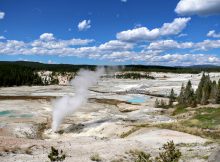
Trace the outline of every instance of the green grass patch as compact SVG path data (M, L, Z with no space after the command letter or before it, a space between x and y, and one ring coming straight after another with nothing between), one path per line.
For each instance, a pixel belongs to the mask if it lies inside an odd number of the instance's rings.
M216 141L220 141L220 108L199 108L201 109L197 109L196 112L194 116L188 119L177 122L171 123L158 124L156 125L155 126L160 128L174 130L191 134L215 140Z
M195 116L190 119L183 122L183 124L184 124L191 127L196 127L204 129L220 129L220 108L201 108L203 109L198 109L195 115Z
M187 109L185 107L181 106L177 106L173 112L172 115L175 115L173 116L187 112Z

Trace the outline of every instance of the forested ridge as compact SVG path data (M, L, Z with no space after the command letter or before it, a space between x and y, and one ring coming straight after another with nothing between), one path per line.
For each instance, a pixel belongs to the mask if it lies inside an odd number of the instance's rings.
M40 77L36 74L34 70L28 67L23 66L14 64L0 64L0 86L12 86L29 85L42 85L42 81Z
M13 62L5 61L0 61L0 86L10 86L31 85L42 85L43 83L41 79L37 74L38 71L43 71L64 72L75 72L82 68L85 69L94 70L96 67L96 65L82 65L60 64L47 64L35 62L17 61ZM118 71L134 71L155 72L163 72L184 73L200 73L201 71L210 72L220 72L220 66L203 66L181 67L176 67L160 66L134 65L125 65L121 66L117 66ZM114 66L103 66L106 67L110 67L112 68Z

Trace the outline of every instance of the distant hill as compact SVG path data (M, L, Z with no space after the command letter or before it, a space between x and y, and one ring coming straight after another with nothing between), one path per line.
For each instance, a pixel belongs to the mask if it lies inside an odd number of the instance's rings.
M192 68L202 68L206 69L215 68L220 68L220 66L214 65L195 65L193 66L189 66Z

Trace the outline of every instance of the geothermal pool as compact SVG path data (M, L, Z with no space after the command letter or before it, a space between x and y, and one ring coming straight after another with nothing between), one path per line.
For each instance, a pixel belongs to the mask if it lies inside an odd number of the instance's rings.
M32 114L24 113L19 113L15 111L11 110L6 110L4 111L0 111L0 117L4 117L17 118L30 118L34 116Z
M133 96L132 98L127 100L129 102L134 104L138 104L146 102L149 98L149 96Z

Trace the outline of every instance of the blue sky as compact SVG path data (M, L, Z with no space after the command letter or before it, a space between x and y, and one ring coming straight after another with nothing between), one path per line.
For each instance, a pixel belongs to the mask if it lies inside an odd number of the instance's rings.
M62 0L20 0L19 2L15 0L0 0L0 60L20 60L35 61L47 63L89 64L134 64L180 66L203 64L209 64L220 65L220 0L171 0L167 1L161 0Z

